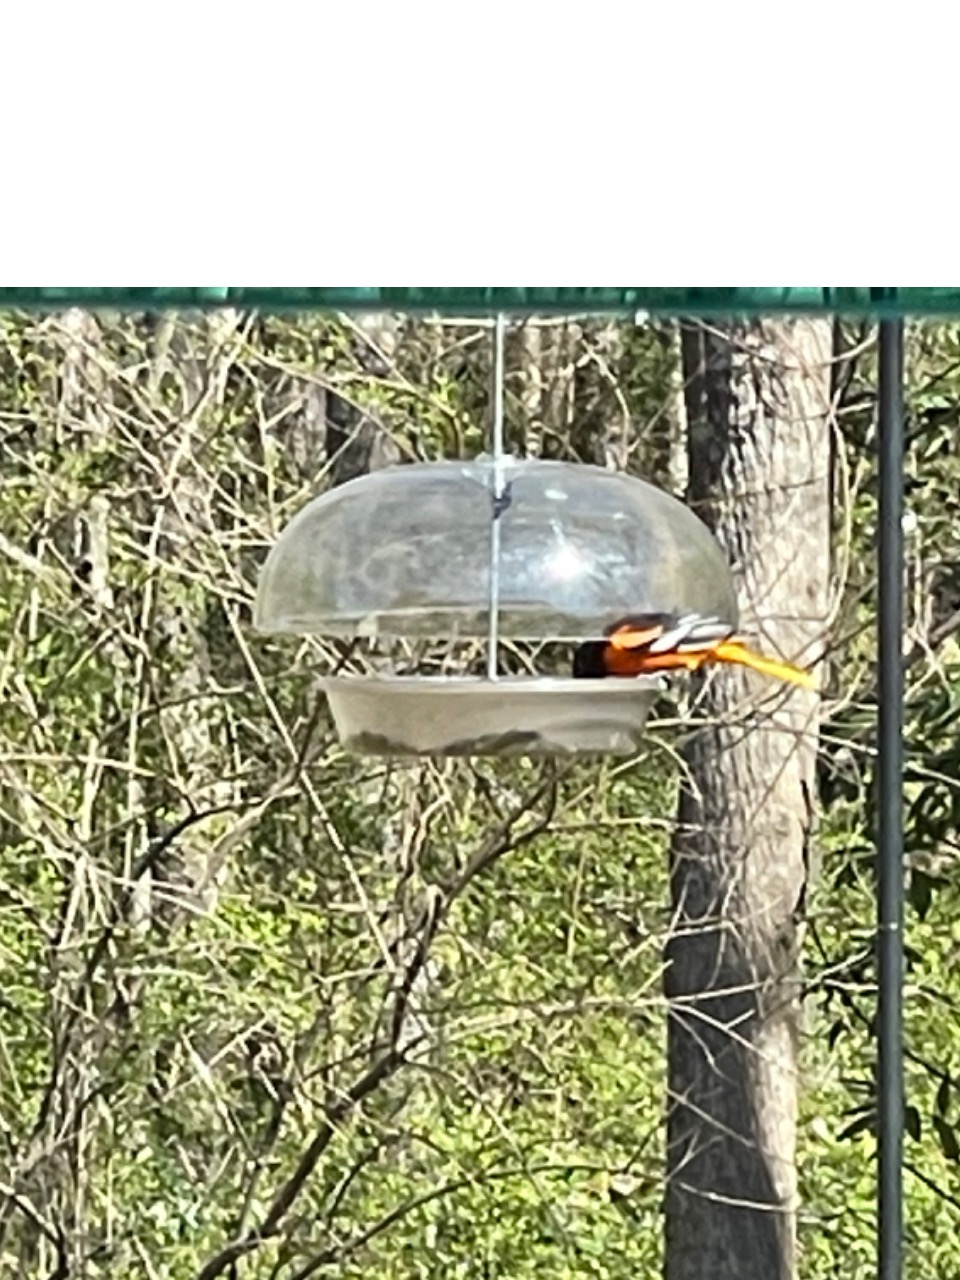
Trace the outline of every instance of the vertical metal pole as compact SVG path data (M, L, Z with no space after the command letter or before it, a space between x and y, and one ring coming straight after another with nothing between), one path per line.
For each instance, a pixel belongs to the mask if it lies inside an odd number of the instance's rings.
M494 328L492 395L492 452L494 463L494 487L492 499L490 543L487 677L496 681L498 674L500 563L500 518L504 484L503 469L504 379L506 316L502 313L496 317Z
M903 391L903 320L881 320L879 332L879 635L878 790L878 936L877 940L879 1045L878 1050L878 1108L879 1162L878 1185L878 1280L900 1280L902 1273L902 1165L904 1117L902 1019L904 885L903 880L903 673L904 557L903 532L904 478Z

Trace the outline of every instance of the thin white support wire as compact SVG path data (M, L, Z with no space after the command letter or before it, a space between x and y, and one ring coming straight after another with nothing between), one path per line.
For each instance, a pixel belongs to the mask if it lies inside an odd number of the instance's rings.
M501 539L500 526L501 504L504 488L503 450L504 408L504 379L506 316L502 312L496 316L493 333L492 428L491 450L493 461L493 492L491 506L489 569L489 602L487 674L489 680L498 680L500 569L500 551Z

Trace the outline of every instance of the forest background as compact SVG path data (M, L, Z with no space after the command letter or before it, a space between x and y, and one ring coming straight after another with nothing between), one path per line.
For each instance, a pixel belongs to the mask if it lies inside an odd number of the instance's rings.
M360 668L383 661L375 649L256 635L250 621L258 569L285 521L317 491L392 462L475 455L487 440L490 332L478 323L394 317L274 317L225 311L209 315L0 315L0 1189L0 1274L39 1278L386 1277L657 1277L665 1264L662 1223L672 1174L663 1121L669 1109L664 959L677 931L669 875L687 747L703 704L681 684L663 696L637 759L562 763L497 760L397 762L349 757L339 749L316 679L336 661ZM618 466L696 499L696 447L690 433L691 341L723 348L754 391L782 364L794 381L823 387L823 463L829 486L830 543L810 571L824 583L822 676L810 850L800 929L797 1274L807 1280L869 1275L874 1253L874 766L876 561L875 334L870 325L807 321L705 326L578 319L518 322L508 341L506 431L513 451ZM908 327L907 848L908 1276L953 1278L960 1195L958 957L960 521L960 326L929 322ZM830 359L814 370L794 358L825 325Z

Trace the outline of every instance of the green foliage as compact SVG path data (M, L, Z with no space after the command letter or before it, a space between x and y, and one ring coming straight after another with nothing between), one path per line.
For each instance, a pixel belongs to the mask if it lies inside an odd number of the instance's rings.
M960 392L960 332L955 325L923 325L911 330L908 346L907 556L908 570L905 839L908 875L906 1009L908 1274L949 1277L955 1271L953 1240L960 1203L959 1143L953 1099L958 1048L955 1011L960 994L955 958L960 887L955 853L960 846L960 758L956 730L960 706L960 657L956 645L957 495L960 491L960 462L955 447ZM876 707L874 646L876 493L873 466L875 365L868 349L850 363L838 408L845 447L838 460L847 487L843 515L849 566L836 633L842 640L833 663L840 697L825 726L821 765L823 876L812 914L808 1004L815 1033L807 1052L806 1069L820 1072L817 1086L804 1094L808 1116L837 1116L831 1131L836 1153L826 1156L820 1143L808 1143L807 1197L815 1201L825 1160L844 1172L851 1186L870 1188L875 1156L875 977L873 961L875 881L871 841L875 835L876 779L872 750ZM848 1257L854 1229L842 1219L811 1224L807 1236L824 1252L823 1231L839 1256ZM848 1263L832 1274L859 1274Z
M0 809L0 1201L15 1191L0 1237L0 1272L38 1277L56 1272L58 1222L77 1274L184 1278L263 1223L313 1140L327 1136L276 1231L238 1261L243 1280L296 1280L310 1259L337 1277L654 1277L659 1271L665 1025L659 988L676 765L657 749L628 764L579 765L560 776L549 816L544 768L527 763L393 764L345 757L317 700L315 677L341 650L253 635L249 617L257 569L283 522L337 471L326 431L331 401L359 439L371 422L403 457L454 456L483 448L489 365L481 329L406 321L372 330L349 318L213 316L27 319L3 313L0 322ZM873 653L875 495L871 476L873 360L867 348L843 369L838 486L838 616L821 769L823 874L811 903L805 967L800 1150L802 1280L869 1275L874 1252ZM908 1173L911 1276L952 1277L960 1178L958 689L960 655L943 626L958 605L960 328L932 324L910 335L911 637L919 646L909 668ZM506 429L516 450L597 460L607 444L628 467L668 480L675 463L676 351L669 330L587 322L529 328L512 339ZM399 1019L405 1056L352 1108L337 1110L388 1051ZM501 850L488 851L515 807L527 802ZM540 814L550 825L527 841L523 825Z
M7 977L0 1006L0 1197L14 1195L0 1247L0 1271L41 1276L63 1264L91 1275L191 1276L233 1240L258 1229L312 1141L322 1144L277 1232L243 1257L242 1275L290 1280L313 1258L323 1274L568 1276L653 1274L659 1259L661 1010L657 996L664 882L663 835L673 806L672 781L640 770L577 768L557 782L550 832L493 857L483 851L510 811L545 784L535 765L401 766L349 759L338 749L313 681L332 655L319 641L295 645L253 635L248 622L257 568L280 525L332 474L322 396L335 398L355 425L374 419L408 457L473 452L483 444L486 380L481 332L407 324L374 337L351 320L136 316L99 320L74 315L37 321L2 317L0 664L0 949ZM511 403L512 430L528 449L565 426L518 393ZM430 902L443 908L414 992L401 991ZM365 1076L387 1053L399 1021L407 1055L365 1094ZM572 394L601 407L612 386L591 390L589 361ZM589 351L605 327L581 328L557 349ZM363 1093L362 1105L337 1111L350 1089Z

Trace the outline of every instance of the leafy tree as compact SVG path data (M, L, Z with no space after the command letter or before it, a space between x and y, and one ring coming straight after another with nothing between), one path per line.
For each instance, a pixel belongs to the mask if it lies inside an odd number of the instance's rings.
M728 1167L720 1142L676 1170L693 1127L673 1096L669 1153L662 1130L667 1035L662 953L703 1008L695 977L710 935L676 930L684 853L708 840L719 854L740 839L728 826L696 832L702 806L721 802L707 750L758 770L784 760L784 837L774 922L748 893L737 899L737 963L769 961L770 984L746 996L749 1071L763 1037L799 1047L798 1274L806 1280L859 1278L872 1265L873 1195L872 773L874 545L872 332L846 327L829 386L833 551L823 729L812 787L813 703L733 679L665 696L639 758L554 767L527 761L392 762L349 758L338 747L315 676L337 661L362 670L384 658L375 647L257 637L249 623L257 569L281 526L318 489L385 461L476 453L484 439L490 344L474 322L225 314L0 316L0 1132L0 1274L27 1277L272 1277L645 1277L663 1270L662 1221L679 1222L691 1179L757 1192L759 1149ZM956 646L958 328L933 323L910 331L909 859L909 1264L923 1279L955 1274L958 1068ZM684 473L683 370L675 327L574 320L522 325L511 339L506 429L515 450L609 462L678 486ZM689 383L687 418L724 427L717 441L776 440L774 504L786 501L781 485L810 474L793 400L822 386L801 326L710 328L708 374ZM820 636L821 594L798 607L800 574L820 584L814 562L790 558L801 524L785 525L757 556L734 539L763 525L757 490L733 495L737 470L709 470L702 435L691 443L691 495L731 549L749 611L770 644L794 655ZM822 809L810 852L824 874L806 894L802 1016L795 1016L794 911L803 885L801 781ZM790 1203L791 1100L786 1083L777 1197ZM718 1208L686 1218L697 1239L731 1243ZM772 1244L771 1274L791 1275L789 1227ZM698 774L707 790L684 790L688 826L675 827L678 781ZM753 891L773 862L765 851L735 888ZM804 747L793 755L783 726L801 717ZM771 458L731 449L744 476ZM726 416L719 396L728 381L743 417ZM780 1077L750 1084L758 1098Z

